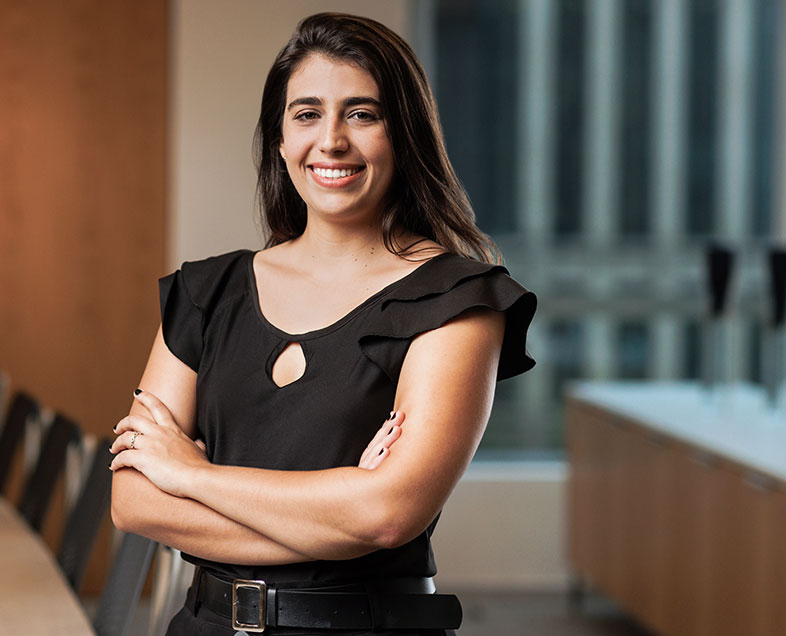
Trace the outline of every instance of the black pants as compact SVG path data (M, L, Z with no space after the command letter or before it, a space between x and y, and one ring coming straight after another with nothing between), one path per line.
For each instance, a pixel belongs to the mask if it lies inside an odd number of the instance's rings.
M199 606L195 615L190 608L194 606L193 599L193 587L188 590L188 599L186 605L172 619L165 636L230 636L243 632L237 632L227 625L228 620L214 613L204 606ZM455 636L456 631L448 630L395 631L375 632L362 631L340 632L335 630L309 631L292 628L271 628L265 630L264 635L269 636L416 636Z

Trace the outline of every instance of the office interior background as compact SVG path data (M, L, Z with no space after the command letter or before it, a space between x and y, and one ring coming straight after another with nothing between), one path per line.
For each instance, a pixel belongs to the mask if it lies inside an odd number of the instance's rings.
M476 459L446 507L434 540L441 585L499 590L566 590L571 580L566 544L563 392L571 379L699 380L703 333L707 312L705 250L714 241L735 251L726 380L762 383L768 314L765 250L786 240L786 5L780 0L460 0L322 1L195 0L7 3L0 10L0 53L3 90L0 133L0 363L15 384L37 391L48 405L75 414L93 433L105 433L125 413L158 322L155 279L186 261L242 247L259 248L261 241L254 220L254 176L250 149L264 77L274 56L301 17L324 9L364 14L384 22L411 42L432 80L452 161L473 202L480 226L497 241L513 275L538 294L540 302L528 345L538 364L531 373L500 383L492 418Z

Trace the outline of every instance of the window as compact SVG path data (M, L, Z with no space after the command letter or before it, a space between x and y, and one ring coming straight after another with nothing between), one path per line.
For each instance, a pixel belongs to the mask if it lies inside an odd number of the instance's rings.
M780 170L775 143L779 114L776 51L785 45L783 30L786 8L780 1L662 0L435 0L419 2L419 29L444 128L449 154L477 212L479 225L499 242L512 274L539 295L540 307L531 331L530 348L539 364L531 374L499 384L495 411L480 450L488 454L558 452L562 446L561 394L570 379L700 379L707 309L703 255L709 240L722 240L738 252L731 316L725 329L731 379L756 381L761 375L766 284L764 249L778 218L786 213L774 205Z

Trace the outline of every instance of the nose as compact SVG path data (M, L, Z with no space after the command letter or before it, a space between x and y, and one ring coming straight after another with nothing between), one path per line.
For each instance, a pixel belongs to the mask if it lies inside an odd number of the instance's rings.
M319 149L326 153L340 153L346 151L349 145L343 123L342 117L324 117L323 124L320 136Z

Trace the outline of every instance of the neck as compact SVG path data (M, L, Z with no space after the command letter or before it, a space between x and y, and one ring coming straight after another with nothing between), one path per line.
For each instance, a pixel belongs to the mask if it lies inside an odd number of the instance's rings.
M368 263L382 255L389 254L384 246L381 229L378 223L368 223L349 226L345 224L322 223L309 219L307 226L303 234L292 242L305 257L310 257L318 262L329 262L335 265L342 262L351 263Z

